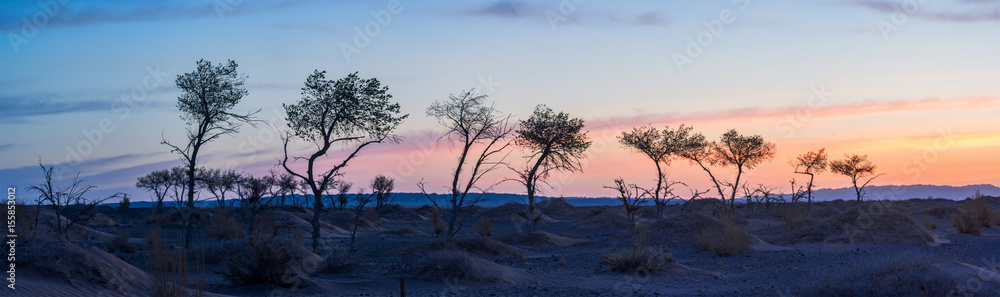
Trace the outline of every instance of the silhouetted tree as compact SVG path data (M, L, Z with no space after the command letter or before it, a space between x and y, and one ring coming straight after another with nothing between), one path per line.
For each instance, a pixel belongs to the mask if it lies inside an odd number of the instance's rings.
M180 154L187 167L186 189L187 199L187 208L191 209L195 208L195 194L196 172L199 154L203 145L225 135L236 134L242 123L254 124L256 111L244 114L237 114L230 111L248 92L244 86L245 76L237 72L237 63L231 60L226 63L213 66L209 61L199 60L195 71L179 75L175 82L182 92L178 99L177 108L184 114L180 117L191 127L187 128L187 143L182 147L163 140L162 143L171 147L172 151ZM185 221L185 247L189 246L192 234L191 225Z
M448 223L446 233L449 238L458 233L468 221L459 221L464 210L479 203L485 197L485 193L495 186L497 181L482 187L480 184L485 175L503 165L506 155L497 156L509 147L510 143L507 139L514 131L509 122L511 116L503 114L494 107L485 103L486 95L477 95L472 89L457 95L450 95L447 101L435 101L427 110L428 115L437 118L439 123L448 130L443 137L460 147L458 162L451 177L451 183L447 188L449 192L445 202L440 204L426 192L425 185L422 181L417 185L425 195L437 208L443 212ZM469 195L474 189L480 193Z
M395 180L383 175L379 175L374 178L370 183L375 199L376 205L376 209L379 209L391 203L390 197L394 188Z
M398 142L399 138L392 133L408 115L400 115L400 104L390 102L391 96L388 92L388 87L382 86L377 79L360 79L356 72L336 81L325 79L325 72L317 70L306 79L305 85L302 89L302 98L293 105L284 104L288 124L291 132L283 136L284 148L284 157L280 164L290 174L299 178L308 184L314 196L314 215L311 223L313 228L312 241L313 252L319 250L320 231L319 216L322 209L322 199L324 191L334 182L334 177L364 148L372 144L381 143L385 141ZM341 162L326 170L316 168L316 160L326 155L335 144L357 144L354 148ZM307 157L290 157L288 144L292 136L314 143L318 149ZM306 167L304 171L293 171L289 163L299 160L306 160Z
M40 208L42 203L49 203L52 207L56 216L55 221L56 234L59 239L68 241L68 232L74 224L87 221L96 213L95 208L105 201L118 197L123 194L117 193L108 197L95 199L86 197L87 193L97 187L84 184L85 180L80 179L77 172L69 186L63 187L58 187L53 184L53 176L54 166L45 167L39 160L39 165L44 173L44 183L30 186L28 189L39 193Z
M631 131L622 132L618 139L622 145L642 153L653 161L657 172L657 183L655 188L651 191L650 195L653 200L657 210L657 218L662 218L663 209L669 201L678 197L672 193L672 186L683 183L676 181L668 181L662 167L669 166L671 162L684 148L690 136L691 127L682 125L675 130L666 127L661 131L653 127L647 126L635 128Z
M252 235L256 227L259 215L268 208L272 199L265 199L265 196L273 185L273 180L267 176L261 177L255 177L251 175L245 175L240 178L237 184L236 191L240 198L240 204L239 208L243 210L244 224Z
M856 154L848 155L845 154L846 159L840 160L834 160L830 162L830 169L834 172L851 178L852 184L856 193L857 201L861 201L865 193L864 188L873 180L883 174L875 175L876 165L869 160L867 155L860 155ZM859 187L859 180L861 184Z
M340 181L336 183L337 196L336 194L338 205L339 203L338 210L344 210L349 202L349 192L353 184L349 182L344 181Z
M286 204L286 196L293 193L296 187L296 181L294 176L286 173L279 173L272 171L268 177L272 185L269 190L269 194L274 198L279 199L277 204L284 205Z
M141 188L154 193L155 197L155 201L154 208L157 212L162 209L164 200L174 185L171 175L171 172L168 168L167 169L154 171L137 179L136 187Z
M731 208L734 204L737 192L740 187L742 175L746 170L750 170L774 157L776 150L774 143L765 141L762 136L758 135L747 136L741 135L735 130L729 130L721 136L718 141L709 142L699 133L690 135L685 139L684 148L679 155L697 164L708 173L722 200L729 199ZM734 183L725 182L727 188L731 189L730 194L726 195L722 188L722 182L709 170L708 165L724 167L735 167L737 171Z
M234 170L206 169L202 168L198 174L198 179L211 194L216 197L217 206L225 206L226 199L225 197L226 193L234 190L241 177L239 173Z
M791 162L795 173L808 175L810 178L806 188L807 205L811 207L812 199L813 201L812 191L815 174L823 172L826 169L828 161L828 156L823 147L820 150L815 152L811 151L796 157L796 159Z
M544 105L538 105L529 119L519 121L520 126L516 133L515 144L528 150L527 163L525 167L520 169L511 167L519 176L518 182L525 186L527 191L528 201L525 217L529 220L532 231L536 230L536 226L541 214L537 208L534 200L536 192L540 189L540 183L544 183L551 173L556 171L575 172L583 170L580 161L585 151L592 143L583 131L584 123L582 119L576 118L570 118L569 114L562 112L557 113Z

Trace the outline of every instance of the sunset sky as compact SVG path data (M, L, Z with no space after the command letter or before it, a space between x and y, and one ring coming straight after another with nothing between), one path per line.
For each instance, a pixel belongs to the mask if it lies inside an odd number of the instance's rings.
M1000 0L891 1L865 0L791 1L383 1L40 1L0 1L0 28L6 41L0 48L0 176L5 184L24 189L42 179L37 163L58 164L65 177L77 172L101 193L126 192L145 200L149 195L134 187L137 176L182 164L160 140L183 141L185 124L175 106L180 91L173 83L177 75L194 70L196 60L235 60L247 78L248 94L236 111L261 110L259 116L274 126L244 127L240 134L209 143L200 161L206 166L265 174L282 154L278 131L286 130L281 104L297 102L304 79L316 69L328 71L327 78L339 78L353 72L379 79L410 116L398 131L404 142L365 149L346 169L344 178L362 185L379 173L395 177L399 192L415 192L417 181L426 180L431 191L442 192L457 153L439 138L444 130L424 112L432 102L473 87L490 96L497 108L523 120L539 102L585 120L594 145L588 150L583 173L557 177L544 196L611 196L616 193L601 187L618 177L647 186L655 182L652 161L620 146L614 136L635 126L690 126L714 140L731 127L743 134L758 134L777 144L777 157L744 176L751 184L764 183L788 192L788 180L807 178L793 173L788 160L799 154L823 148L835 159L851 153L868 154L884 175L872 184L1000 185ZM673 161L669 177L705 191L711 185L707 175L684 160ZM816 177L817 187L846 187L850 179L827 172ZM524 193L516 183L498 186L497 192ZM513 151L507 161L520 165L523 152ZM511 171L498 171L490 179L513 177ZM294 149L302 155L311 146L300 142ZM323 162L339 162L344 154L336 153ZM731 170L717 169L729 178Z

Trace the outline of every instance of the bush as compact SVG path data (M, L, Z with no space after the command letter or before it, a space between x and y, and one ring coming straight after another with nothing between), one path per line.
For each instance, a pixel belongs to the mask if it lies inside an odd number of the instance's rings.
M704 250L713 252L716 256L730 256L744 253L749 250L751 243L751 236L745 232L743 227L731 221L724 221L723 224L703 228L694 238L697 245Z
M986 201L985 198L980 197L978 198L966 200L964 210L955 212L952 217L952 223L958 232L975 235L980 235L983 228L988 228L994 225L997 220L998 213L994 211Z
M661 270L668 264L676 262L667 251L660 252L653 249L648 246L647 241L650 229L649 223L636 228L632 238L632 245L630 250L624 250L603 255L598 264L607 265L611 271L617 272L640 273L646 273ZM562 263L566 260L561 259Z
M121 232L123 233L119 233L114 237L105 242L106 250L109 252L113 252L132 253L136 250L134 246L128 242L129 238L127 233Z
M479 235L484 237L488 237L493 235L493 224L488 218L484 216L480 216L476 223L475 223L474 227L476 231Z
M242 233L242 225L238 220L227 213L226 208L220 207L216 209L209 225L206 229L206 233L211 237L217 239L224 240L238 238Z
M127 197L123 197L118 207L121 209L126 210L130 208L130 199Z
M314 270L318 264L318 259L310 259L309 255L318 258L297 245L292 238L284 236L277 236L263 232L257 232L244 239L239 249L230 252L226 265L228 271L223 273L224 277L234 284L240 286L266 284L274 284L285 287L300 287L305 285L306 276Z
M958 211L953 214L952 219L952 224L956 229L960 233L975 235L981 235L983 225L979 219L972 214L964 211Z
M445 230L445 225L442 219L442 213L436 208L432 208L430 213L430 217L432 221L434 229L433 232L436 236L443 235Z
M806 220L807 216L807 212L801 207L793 205L787 205L779 210L779 215L782 220L786 223L790 232L795 232L802 228Z
M990 206L986 201L985 198L978 198L966 202L965 207L965 211L970 215L976 220L980 222L984 228L988 228L992 226L993 217L995 216L995 213Z
M937 225L930 221L930 219L926 216L925 215L922 219L921 224L925 229L930 230L936 229Z

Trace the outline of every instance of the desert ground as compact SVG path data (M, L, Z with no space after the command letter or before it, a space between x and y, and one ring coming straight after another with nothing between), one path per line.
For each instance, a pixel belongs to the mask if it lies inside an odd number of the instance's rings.
M407 296L1000 296L1000 227L1000 197L984 197L976 200L914 199L902 201L842 201L787 204L736 204L731 207L715 199L700 199L687 204L667 205L658 219L656 208L648 205L637 211L634 225L622 206L575 207L558 198L539 202L542 214L534 232L521 216L526 206L513 202L493 208L472 208L461 219L468 222L454 238L436 234L437 210L431 207L407 208L396 205L362 211L329 209L321 213L322 247L315 253L311 250L310 223L314 212L301 206L275 206L261 211L251 231L240 221L239 208L203 207L190 216L195 231L189 248L184 249L181 213L176 209L129 208L100 206L89 220L72 226L63 241L52 232L57 218L49 207L20 206L17 223L22 235L17 246L17 296L400 296L403 282ZM353 251L349 248L356 221L357 231Z

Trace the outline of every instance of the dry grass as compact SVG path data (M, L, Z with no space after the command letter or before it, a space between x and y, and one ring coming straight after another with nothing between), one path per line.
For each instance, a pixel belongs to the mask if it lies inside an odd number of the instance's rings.
M156 297L205 296L205 262L203 253L195 262L196 275L189 279L189 273L187 251L182 247L172 251L162 242L160 233L158 229L147 235L145 239L149 248L149 267L150 283ZM187 288L187 286L192 286L194 290Z
M952 215L952 224L958 232L967 234L980 235L983 229L993 226L996 220L997 212L993 211L984 198L975 198L977 199L966 200L964 210L956 212Z
M713 252L716 256L727 256L736 255L744 253L750 249L752 239L750 235L746 233L743 226L727 220L722 225L705 227L694 236L695 244L704 250Z
M128 233L121 232L116 234L116 236L109 240L105 242L105 247L108 252L112 252L131 253L135 252L135 246L128 242L129 238Z
M647 273L661 270L667 265L675 262L667 251L658 251L648 246L647 242L650 228L649 224L645 224L635 229L633 236L631 249L603 255L599 262L599 264L608 266L609 270L616 272L639 273Z
M206 229L206 233L211 237L216 239L225 240L237 238L242 234L242 224L229 213L228 213L224 207L220 207L216 209L209 225Z
M806 221L807 217L807 213L806 209L796 205L783 205L779 211L779 216L786 224L790 232L794 232L797 231L803 227Z
M288 236L279 236L268 230L274 230L265 226L261 232L255 232L242 241L237 250L231 251L226 262L227 271L223 273L226 279L238 286L269 284L273 284L285 287L303 287L306 283L306 277L318 266L320 259L316 256L295 243L294 239Z
M431 208L429 215L432 221L434 227L433 232L435 236L439 236L444 234L446 228L444 223L442 219L442 215L441 211L436 208Z
M493 223L485 216L480 216L476 223L475 223L474 227L476 231L479 235L484 237L488 237L493 235Z

